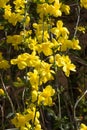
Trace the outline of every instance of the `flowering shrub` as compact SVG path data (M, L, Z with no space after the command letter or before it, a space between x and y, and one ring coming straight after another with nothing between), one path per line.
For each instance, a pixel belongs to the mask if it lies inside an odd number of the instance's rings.
M59 99L60 89L56 83L57 79L57 75L58 71L64 72L65 76L69 77L71 71L76 72L76 67L71 60L68 52L74 50L82 50L79 44L79 40L75 35L72 39L70 36L70 32L61 19L63 15L70 15L70 6L65 4L61 1L57 0L31 0L33 1L25 0L0 0L0 29L2 33L0 37L1 44L0 55L0 72L2 88L0 90L0 96L4 95L5 98L8 98L12 109L10 124L13 124L17 128L21 130L40 130L45 129L43 125L45 120L43 116L45 116L44 111L50 108L50 110L56 107L56 100ZM87 3L85 0L81 0L80 3L81 7L87 8ZM13 95L9 96L9 87L6 86L11 86L11 90L13 94L16 101L16 105L12 96ZM61 119L60 102L59 102L59 114ZM82 30L82 28L76 26L77 30ZM5 127L2 120L2 124L3 130ZM57 116L55 113L55 119ZM8 114L8 119L9 117L9 111Z

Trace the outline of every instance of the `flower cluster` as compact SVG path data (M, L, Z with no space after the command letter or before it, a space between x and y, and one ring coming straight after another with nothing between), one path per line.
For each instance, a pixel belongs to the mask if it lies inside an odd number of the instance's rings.
M7 4L1 7L4 8L5 11L3 16L7 21L8 19L8 22L12 24L14 27L17 23L18 22L22 22L22 21L25 17L25 8L26 0L15 0L13 3L15 7L14 6L14 11L12 11L12 7L11 6L8 2L7 0ZM29 22L30 19L28 15L26 15L26 20L28 20Z
M43 4L38 4L37 9L37 13L39 13L41 19L44 15L49 15L47 14L52 15L55 17L61 16L63 11L64 12L66 13L64 14L69 14L70 10L70 7L67 5L62 4L59 0L51 0L53 1L49 0L48 1L48 2L47 4L44 0L42 3Z
M70 59L69 56L62 55L62 56L58 54L56 54L55 57L55 62L58 67L62 67L62 68L68 78L70 74L70 70L73 71L75 71L75 67L76 68L74 64L72 64ZM50 58L50 62L53 63L54 61L54 59L52 55Z
M79 44L79 40L74 38L70 39L70 35L69 31L65 26L62 20L59 20L63 13L67 16L70 12L70 6L66 5L58 0L35 0L31 1L27 0L0 0L0 8L2 11L1 16L4 21L4 24L0 23L0 30L4 30L5 28L5 37L3 42L9 51L9 52L12 51L12 54L9 54L8 61L4 59L1 52L0 53L0 69L6 69L10 67L11 64L11 68L10 72L14 70L15 71L14 75L14 79L18 78L17 79L17 82L14 82L13 85L18 82L20 87L22 85L29 90L28 96L24 101L25 103L28 99L29 102L27 102L27 107L23 109L23 112L18 112L18 109L15 116L11 121L15 126L15 127L20 129L21 130L42 130L42 126L41 126L39 118L40 116L40 106L49 107L53 106L54 98L52 98L56 95L55 80L55 78L54 78L56 74L58 69L60 69L64 72L67 77L69 77L70 73L70 71L76 71L76 67L75 66L71 61L69 55L68 57L68 52L70 49L73 50L80 50L81 48ZM81 6L86 8L86 6L84 0L81 0ZM32 4L36 7L32 9L31 7ZM0 90L1 94L3 94L3 90ZM18 69L17 70L16 72L14 68ZM34 14L32 13L34 10ZM23 83L21 79L23 79ZM54 79L54 83L52 83L53 81ZM19 76L19 78L16 77Z
M32 129L32 125L33 125L33 129L36 130L41 130L41 126L39 120L38 120L40 115L39 110L38 112L34 106L31 107L25 110L23 114L19 113L16 113L16 116L14 117L15 118L10 121L17 127L15 128L20 128L20 130L28 130Z

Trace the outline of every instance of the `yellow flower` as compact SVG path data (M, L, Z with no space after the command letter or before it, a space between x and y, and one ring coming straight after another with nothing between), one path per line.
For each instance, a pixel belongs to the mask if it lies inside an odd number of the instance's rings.
M26 127L23 126L19 129L22 130L30 130Z
M81 46L79 44L79 40L77 39L72 39L72 48L76 50L81 50Z
M61 6L61 11L65 13L67 16L70 12L70 6L63 4Z
M70 71L77 71L75 69L76 67L73 63L72 65L70 58L69 60L69 56L64 56L63 54L62 59L62 61L61 61L63 65L63 71L64 71L66 76L69 77L70 73Z
M16 5L14 6L21 8L19 7L24 8L25 3L26 5L26 0L15 0L13 3Z
M56 64L58 67L62 67L63 66L62 62L63 62L62 56L60 54L56 54L55 56L55 60ZM52 58L51 56L51 60L52 62Z
M32 121L32 124L34 120L34 116L36 121L37 119L39 124L39 122L38 118L40 117L40 114L38 110L37 112L35 107L31 107L31 108L26 109L25 113L26 111L27 113L25 116L28 121ZM37 122L35 122L33 123L37 124Z
M6 95L5 94L3 89L0 89L0 96Z
M49 57L49 61L52 65L54 62L54 57L52 56Z
M10 66L8 61L3 59L4 60L0 61L0 69L8 69Z
M9 5L5 5L5 9L4 7L5 11L3 16L7 21L11 16L11 6Z
M52 97L55 93L55 90L53 89L51 85L47 85L49 86L45 86L47 87L43 89L43 92L40 92L38 99L38 104L42 103L42 104L46 105L50 105L48 106L52 105L52 98L51 95Z
M0 0L0 8L4 8L7 2L9 2L9 0Z
M8 19L9 23L10 23L14 26L18 23L16 22L21 22L24 17L22 14L21 16L18 12L17 14L13 12L11 15L12 16Z
M12 121L12 125L13 124L18 128L24 126L25 126L26 120L25 121L25 116L19 113L17 113L15 117L10 121Z
M53 86L50 85L46 86L45 90L44 88L43 90L43 96L45 97L49 97L54 95L55 91L52 87Z
M87 126L86 125L82 123L80 127L80 130L87 130Z
M42 125L38 124L36 125L34 130L42 130L41 127L41 126Z
M11 59L11 64L16 65L17 64L19 69L23 69L27 67L27 66L30 67L34 67L40 62L39 57L39 56L34 55L36 54L33 50L32 54L26 53L25 53L18 55L19 56L15 59Z
M58 67L62 67L63 71L64 71L66 76L69 77L70 73L70 71L76 71L75 68L76 70L76 66L73 64L72 64L70 59L69 56L63 56L65 55L62 56L58 54L55 55L55 60L56 64Z
M60 44L62 43L58 41L54 38L52 38L53 47L52 48L56 53L57 49L59 51L60 48L62 44Z
M4 59L1 52L0 53L0 69L8 69L10 66L8 61Z
M70 73L70 71L76 71L75 68L76 68L74 64L68 63L63 66L63 71L64 71L66 76L69 77Z
M14 35L12 36L8 35L7 38L7 43L11 43L12 45L12 47L13 45L15 50L15 46L16 47L20 44L22 43L23 37L24 36L18 35Z
M76 29L81 32L84 33L85 33L86 29L86 28L82 26L78 26Z
M14 124L16 128L20 128L22 130L27 130L27 128L28 128L32 125L29 125L29 121L33 118L30 118L30 116L27 112L27 114L24 114L16 113L16 116L11 120L12 124Z
M50 66L52 65L47 63L43 61L39 64L40 65L36 67L38 67L37 70L40 76L40 84L45 83L50 80L53 80L54 79L52 73L54 74L55 72L49 68L52 67Z
M41 14L40 15L40 17L44 17L43 16L48 14L48 9L49 5L46 3L42 3L44 4L38 4L37 7L37 13Z
M25 26L28 26L30 21L30 18L27 14L25 21Z
M32 93L32 102L38 101L37 100L38 92L35 90L33 90Z
M45 42L41 44L41 48L40 48L46 57L47 56L52 55L52 46L53 46L52 42L48 41L46 42Z
M56 0L48 0L49 3L52 3Z
M12 8L11 5L8 4L8 5L5 5L5 11L3 16L7 20L8 20L9 23L10 23L14 26L17 24L17 22L21 22L21 21L24 18L24 14L23 13L24 13L24 11L20 10L19 11L18 10L13 12L13 13L11 9ZM21 4L20 4L21 5ZM20 6L19 6L20 7ZM18 11L18 12L17 11ZM21 13L22 13L22 14Z
M27 57L26 62L28 67L33 67L37 66L38 63L39 65L40 61L39 56L35 54L37 53L34 51L30 54L29 53L28 59Z
M52 34L53 33L58 39L61 34L63 38L67 39L69 34L69 32L67 28L65 27L63 27L63 22L60 20L58 20L56 24L57 26L58 27L53 27L51 30Z
M28 72L27 74L29 78L30 84L31 82L32 87L34 90L38 90L39 80L39 76L38 71L34 69L34 72Z
M27 40L26 38L26 42L28 42L28 47L32 50L36 51L38 47L38 46L36 38L33 38L33 40L30 36Z
M26 59L27 60L29 56L29 54L28 53L24 53L24 54L19 55L17 59L11 59L11 64L16 65L17 64L19 69L21 69L21 70L27 67Z
M82 8L83 7L87 9L87 0L80 0L80 4Z
M40 14L40 18L43 18L43 16L46 16L47 14L53 15L54 17L57 17L62 15L62 12L61 12L60 7L61 7L61 3L59 2L59 0L50 0L48 1L50 4L47 3L43 3L43 4L38 4L38 6L37 6L37 13L39 13ZM54 3L53 2L54 2ZM53 4L52 3L53 3Z
M72 40L68 40L66 35L66 38L62 37L59 37L58 41L60 44L59 48L57 49L60 51L68 51L66 50L72 48L73 44L72 46Z
M49 6L51 7L49 12L51 12L49 13L56 17L63 15L62 14L61 9L60 11L61 3L58 1L60 0L55 0L54 5L53 6Z
M34 124L34 127L38 128L40 128L35 130L41 130L40 127L41 129L40 123L38 117L39 119L40 115L39 110L38 112L34 104L30 104L29 108L25 109L23 113L24 114L18 113L16 113L16 116L11 120L12 124L14 124L16 128L19 128L21 130L30 130L32 128L32 124Z

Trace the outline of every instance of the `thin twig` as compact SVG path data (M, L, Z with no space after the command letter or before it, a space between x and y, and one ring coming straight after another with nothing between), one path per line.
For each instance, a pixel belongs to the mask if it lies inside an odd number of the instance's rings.
M2 75L0 73L0 75L2 86L5 92L10 103L12 109L12 113L15 113L14 106L12 101L6 89L5 85L3 81Z
M87 89L82 96L77 100L74 106L74 119L76 119L76 109L78 104L87 93Z
M74 119L76 123L76 129L78 130L79 127L78 122L79 121L76 116L76 109L78 104L87 93L87 89L83 94L76 102L74 106Z
M40 107L40 112L42 121L43 125L42 123L44 130L48 130L47 129L45 125L45 121L44 117L45 117L41 108Z
M2 129L4 130L4 115L3 106L0 105L1 113L2 119L1 123L2 121Z
M78 13L76 25L74 34L74 38L76 38L77 30L78 32L77 28L79 24L80 18L80 9L79 2L77 6L78 12Z
M74 108L74 118L76 122L76 126L78 130L78 126L77 122L78 120L76 116L76 109L78 104L86 94L87 93L87 89L82 96L76 101Z

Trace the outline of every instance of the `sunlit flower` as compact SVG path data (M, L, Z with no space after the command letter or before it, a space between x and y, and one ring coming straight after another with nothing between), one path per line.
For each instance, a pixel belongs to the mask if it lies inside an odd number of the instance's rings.
M39 67L37 69L40 76L40 84L45 83L50 80L53 80L54 78L52 74L56 74L55 73L51 68L52 65L47 63L43 61L39 64L40 65L36 67Z
M47 42L42 43L40 49L44 54L46 56L52 55L53 51L52 53L52 49L53 45L52 42L49 41Z
M65 13L67 16L70 12L70 6L63 4L61 6L61 11Z
M5 93L3 89L0 89L0 96L6 95L5 94Z
M52 97L55 93L55 91L52 87L52 86L49 85L47 86L42 90L44 91L40 93L38 99L38 103L40 104L41 103L45 105L50 105L48 106L52 105Z
M58 39L61 34L63 37L63 38L67 39L69 34L69 32L67 28L65 27L63 27L63 22L60 20L58 20L56 24L57 26L58 27L53 27L51 30L52 34L53 33Z
M0 0L0 8L4 8L8 1L9 3L9 0L8 0Z
M81 50L81 46L79 44L79 40L77 39L72 39L72 48L76 50Z
M87 0L80 0L81 7L83 7L87 9Z
M81 123L80 130L87 130L87 126L85 124Z
M38 71L34 69L34 72L29 72L27 73L28 77L33 89L36 90L38 90L38 86L40 85L39 82L39 76ZM35 91L36 92L35 90L32 94L34 95L35 94L36 95ZM33 98L33 100L34 100L34 99Z

